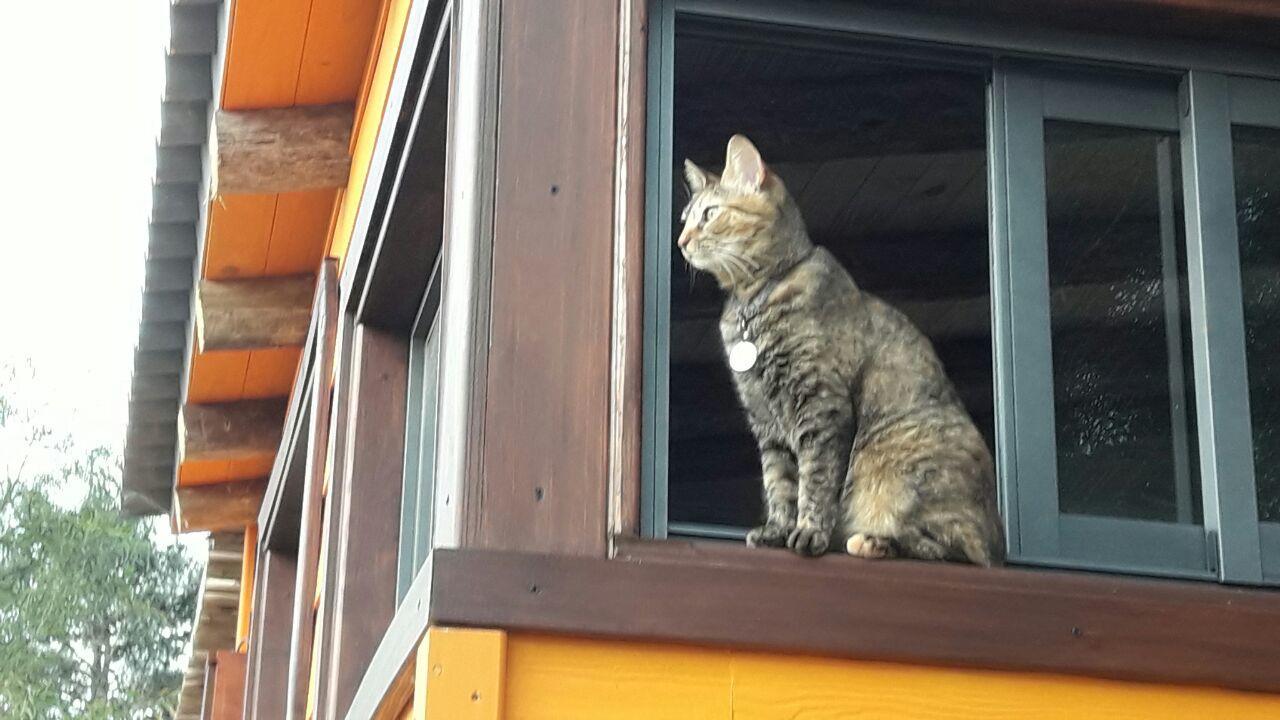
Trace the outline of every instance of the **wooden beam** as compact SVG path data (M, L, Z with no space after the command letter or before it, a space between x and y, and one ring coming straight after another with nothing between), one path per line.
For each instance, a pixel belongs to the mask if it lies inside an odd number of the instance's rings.
M260 194L324 188L337 188L346 185L350 168L350 137L354 119L353 107L348 104L237 111L219 110L215 115L210 154L214 161L213 194Z
M194 460L236 460L260 457L273 458L282 435L286 401L282 398L213 404L185 404L181 410L179 418L180 433L178 453L179 463Z
M179 533L231 530L242 530L255 522L265 490L265 479L250 480L177 487L174 491L172 511L174 525Z
M300 346L305 342L310 322L310 305L315 283L313 275L237 280L201 280L196 301L196 336L200 351L249 349Z

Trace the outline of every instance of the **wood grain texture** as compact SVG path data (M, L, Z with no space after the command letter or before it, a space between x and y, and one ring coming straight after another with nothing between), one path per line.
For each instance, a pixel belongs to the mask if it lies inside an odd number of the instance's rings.
M296 575L296 555L267 551L259 556L252 627L250 634L250 645L244 717L248 720L279 720L284 717L288 678L290 621Z
M187 404L182 408L179 420L180 431L178 453L179 463L202 461L228 461L266 457L273 458L281 438L285 413L285 401L281 399L268 399L212 404Z
M172 508L173 524L179 533L241 530L255 522L264 496L266 484L265 478L259 479L174 487Z
M648 3L643 0L621 0L619 32L617 171L615 177L615 213L613 270L612 357L611 371L609 537L638 535L640 526L643 381L645 186L645 152L647 71Z
M350 170L350 140L355 112L350 104L338 104L252 110L219 110L214 115L210 154L214 163L210 195L267 194L345 186Z
M502 4L497 170L493 240L491 319L481 480L466 496L464 541L474 547L523 548L603 557L606 546L606 491L608 467L611 290L614 156L616 67L617 5L595 0L513 0Z
M306 338L311 316L311 302L315 287L314 275L233 280L201 280L197 294L195 314L197 344L200 352L271 347L301 346Z
M601 641L514 633L509 636L506 669L507 717L523 720L629 720L679 720L699 718L728 720L874 718L901 720L972 720L996 718L1113 718L1128 720L1223 717L1268 719L1280 711L1280 697L1216 689L1115 682L1056 675L949 669L655 644Z
M504 710L507 634L499 630L442 628L434 627L429 629L419 648L416 664L413 717L417 720L501 720L505 717Z
M342 718L395 610L399 518L402 487L408 348L405 338L361 325L356 331L347 421L345 457L337 533L332 547L338 555L333 584L335 599L331 629L330 712Z
M241 566L241 586L237 617L235 649L239 652L247 652L248 640L252 618L253 597L255 593L256 563L258 555L258 527L256 518L245 526Z
M328 469L321 558L323 565L317 580L321 599L316 616L319 651L317 655L317 692L314 717L323 720L336 720L337 714L332 711L334 694L333 669L334 665L333 634L338 592L336 582L339 576L337 565L341 555L337 547L339 518L345 495L347 437L350 401L355 324L350 314L343 313L340 319L336 346L329 451L325 464Z
M718 645L931 665L1059 673L1125 680L1205 685L1280 693L1280 594L1270 591L1097 575L1015 569L983 570L967 566L904 561L876 562L835 555L812 561L777 552L722 546L682 551L677 543L652 543L656 549L623 547L624 561L474 550L435 551L431 623Z
M239 720L243 718L246 670L246 654L228 650L220 650L213 653L210 658L206 675L206 695L201 717L209 720Z
M313 673L312 660L317 650L313 643L316 627L313 601L316 595L318 566L320 562L322 513L324 508L323 486L329 443L331 395L330 385L334 364L336 335L340 318L338 314L337 262L327 258L322 264L315 290L312 314L314 318L316 358L311 378L309 425L307 429L307 452L303 480L296 588L292 618L292 648L290 659L287 719L298 720L307 717L308 689Z
M980 15L986 20L1008 19L1087 32L1125 33L1150 38L1194 39L1257 45L1272 48L1280 47L1280 4L1267 0L985 0L906 0L899 5L912 5L942 12L955 11L971 15Z

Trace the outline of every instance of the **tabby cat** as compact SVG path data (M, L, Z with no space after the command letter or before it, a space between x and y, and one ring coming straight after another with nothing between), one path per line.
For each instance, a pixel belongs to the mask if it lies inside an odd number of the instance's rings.
M802 555L819 556L835 544L862 558L904 557L955 560L990 566L1004 561L1004 543L995 498L995 479L992 455L957 395L928 339L903 314L859 288L830 252L813 245L794 199L748 139L738 134L728 142L724 174L720 178L685 160L685 175L692 195L683 212L678 247L690 265L713 276L728 295L719 326L737 390L760 451L768 520L747 535L748 545L786 547Z

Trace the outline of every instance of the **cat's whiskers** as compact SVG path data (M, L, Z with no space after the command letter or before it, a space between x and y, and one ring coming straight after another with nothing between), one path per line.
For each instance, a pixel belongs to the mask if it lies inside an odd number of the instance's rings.
M738 285L743 284L749 281L751 277L751 271L741 257L733 253L720 250L717 253L717 259L721 261L722 266L729 270L730 278L734 285ZM737 272L741 272L742 276L741 283L738 279Z

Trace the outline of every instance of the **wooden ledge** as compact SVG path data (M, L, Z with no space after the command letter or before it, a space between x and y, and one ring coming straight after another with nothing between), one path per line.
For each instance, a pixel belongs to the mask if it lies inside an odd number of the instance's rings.
M1070 674L1120 680L1213 686L1280 693L1280 592L1082 573L1009 568L988 570L965 566L906 561L876 562L835 555L816 560L713 543L648 542L624 545L614 560L481 550L436 550L432 556L429 623L681 643L957 667Z

